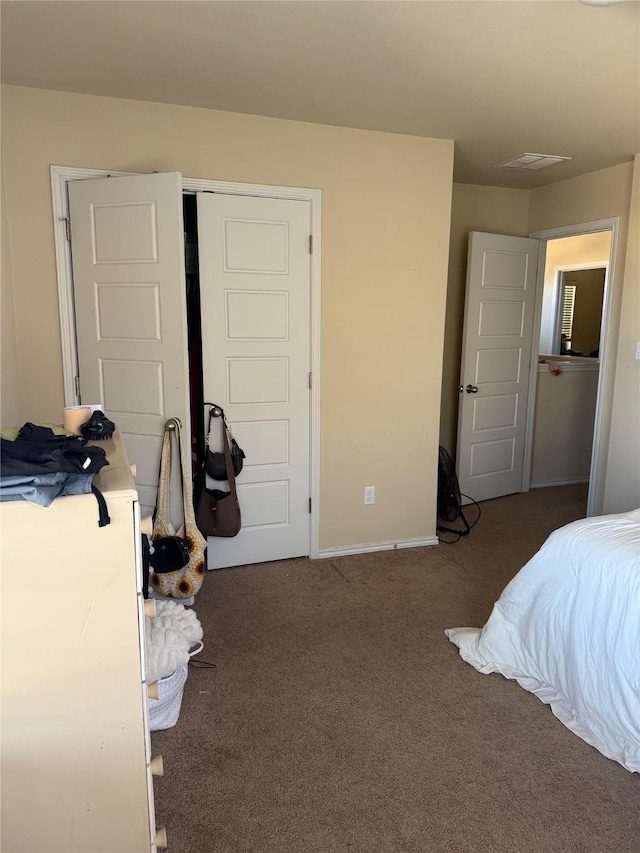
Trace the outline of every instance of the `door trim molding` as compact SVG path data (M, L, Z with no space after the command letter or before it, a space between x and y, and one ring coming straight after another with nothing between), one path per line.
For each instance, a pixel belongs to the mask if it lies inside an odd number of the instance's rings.
M546 249L547 240L590 234L603 231L611 231L611 247L605 278L600 338L600 367L598 381L588 496L586 513L587 517L601 514L603 505L604 480L606 472L604 464L600 466L601 442L608 438L609 425L604 423L604 409L603 390L611 365L615 366L615 353L611 351L614 343L610 339L613 298L616 291L615 274L620 217L609 218L533 232L528 235L541 241L537 285L536 326L534 330L534 348L539 344ZM532 351L532 372L527 414L527 439L525 453L525 475L523 479L523 492L530 488L533 433L537 379L537 355Z
M320 455L320 391L321 293L321 189L287 187L182 177L183 192L208 192L306 201L310 203L313 251L310 257L310 332L311 348L310 357L313 380L310 392L310 495L311 500L310 529L310 559L319 558ZM67 185L70 181L100 178L134 176L139 173L51 165L51 177L53 217L60 322L65 406L76 405L78 401L75 382L78 373L70 243L67 239L67 223L69 216Z

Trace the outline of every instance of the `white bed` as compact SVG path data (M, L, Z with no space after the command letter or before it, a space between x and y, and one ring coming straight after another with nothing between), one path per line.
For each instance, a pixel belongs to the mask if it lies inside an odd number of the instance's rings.
M604 516L577 521L553 532L540 550L515 576L498 599L484 628L451 628L445 632L464 660L483 673L499 672L537 695L569 729L607 756L632 771L640 772L640 509L628 513Z

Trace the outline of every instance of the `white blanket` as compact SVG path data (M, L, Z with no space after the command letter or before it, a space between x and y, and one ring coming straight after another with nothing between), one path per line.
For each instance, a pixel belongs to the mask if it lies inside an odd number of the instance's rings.
M597 517L574 522L554 532L535 556L517 574L498 599L484 628L453 628L444 632L459 648L461 657L482 673L498 672L536 694L568 728L608 757L614 759L631 771L640 772L640 509L629 513Z
M170 676L180 667L186 665L194 653L190 650L202 640L203 632L201 624L193 610L188 609L180 603L170 600L162 600L156 602L156 617L145 617L146 661L146 673L148 681L155 681Z

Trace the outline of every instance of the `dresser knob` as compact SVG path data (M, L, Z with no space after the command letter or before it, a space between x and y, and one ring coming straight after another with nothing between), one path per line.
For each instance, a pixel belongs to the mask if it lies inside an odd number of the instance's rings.
M158 681L155 681L148 683L147 687L148 697L152 699L159 700L159 688Z
M144 601L144 614L145 616L153 618L157 616L157 605L155 599L149 599Z
M158 755L151 759L150 764L152 775L157 776L163 776L164 772L163 759L161 755Z
M162 827L156 831L155 837L155 841L156 847L164 849L168 847L166 828Z
M146 535L150 537L153 531L153 517L150 515L141 519L141 526L140 524L141 533Z

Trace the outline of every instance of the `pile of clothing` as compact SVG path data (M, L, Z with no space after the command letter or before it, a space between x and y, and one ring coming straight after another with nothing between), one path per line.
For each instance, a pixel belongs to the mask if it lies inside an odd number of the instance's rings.
M47 508L59 496L84 494L93 492L98 502L100 527L108 524L109 520L105 500L92 481L94 477L108 462L105 451L100 447L89 445L84 437L69 433L61 428L38 425L28 422L12 437L2 437L0 451L0 501L26 500Z

